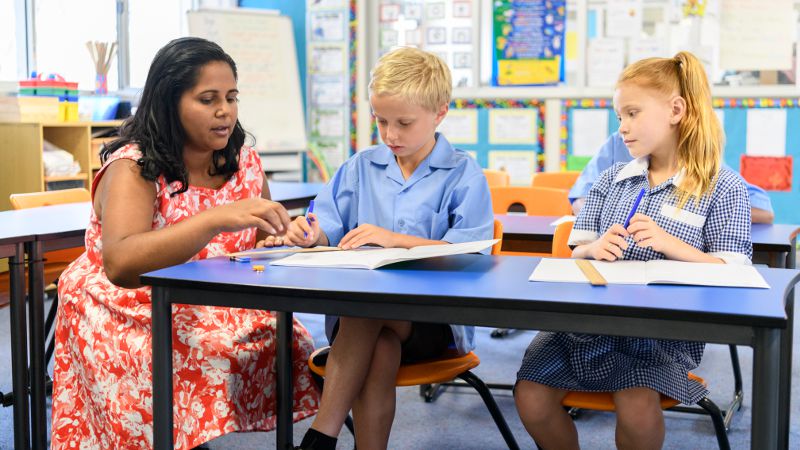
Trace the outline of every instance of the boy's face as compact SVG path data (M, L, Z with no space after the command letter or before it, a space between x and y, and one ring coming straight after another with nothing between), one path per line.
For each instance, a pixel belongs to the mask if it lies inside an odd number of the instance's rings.
M413 104L399 95L370 95L370 102L382 140L391 150L399 160L416 160L421 161L433 148L435 144L435 130L447 113L448 105L443 105L438 112L433 112L421 106Z
M180 99L178 109L180 120L186 134L185 149L204 152L219 150L226 146L236 123L238 115L237 84L231 68L226 62L215 61L205 65L200 69L196 85L183 93Z
M677 145L678 125L682 116L682 111L678 111L677 116L673 103L676 97L666 98L655 90L632 83L624 83L617 88L613 97L615 111L620 122L619 131L631 155L636 158L656 153L660 154L674 151Z

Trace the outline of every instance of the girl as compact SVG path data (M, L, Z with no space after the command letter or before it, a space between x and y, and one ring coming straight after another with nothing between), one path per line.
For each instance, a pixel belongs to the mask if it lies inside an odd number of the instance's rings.
M570 237L574 257L613 261L619 259L645 260L666 258L680 261L749 264L753 249L750 239L750 207L746 186L736 174L720 167L723 132L712 109L709 85L700 62L690 53L680 52L673 58L649 58L628 66L619 78L614 96L614 107L620 121L619 131L634 161L617 164L606 170L592 187ZM560 404L567 391L612 391L617 411L616 443L619 448L660 449L664 438L663 416L659 404L660 393L690 405L706 395L704 387L687 379L687 372L699 365L705 344L698 342L540 332L529 346L518 374L515 396L518 411L527 430L541 448L579 448L576 428ZM640 190L646 193L627 229L622 226Z
M122 126L120 138L102 152L104 164L93 182L93 209L86 235L86 252L62 274L59 284L60 303L57 317L53 401L52 448L84 448L152 448L151 307L150 288L138 284L141 273L193 260L252 248L258 237L285 232L290 220L283 206L271 201L258 154L244 144L245 133L237 119L237 73L234 61L218 45L197 37L173 40L157 53L151 66L136 115ZM272 312L199 306L178 306L173 311L175 448L187 449L234 430L269 430L274 427L274 317ZM318 400L305 363L314 346L308 333L299 322L295 322L295 420L315 413Z

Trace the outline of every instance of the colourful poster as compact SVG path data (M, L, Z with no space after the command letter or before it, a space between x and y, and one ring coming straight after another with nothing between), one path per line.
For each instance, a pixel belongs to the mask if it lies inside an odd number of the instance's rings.
M493 84L497 86L536 85L556 84L564 81L564 52L565 46L566 0L495 0L493 4Z
M788 192L792 190L792 165L793 159L791 156L779 157L757 156L741 155L740 168L741 174L745 180L766 190L771 191L786 191Z

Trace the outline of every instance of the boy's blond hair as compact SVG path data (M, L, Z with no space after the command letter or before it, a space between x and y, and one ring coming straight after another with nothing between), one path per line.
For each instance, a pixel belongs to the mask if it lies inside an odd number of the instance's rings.
M371 79L369 85L369 94L378 96L391 95L399 95L409 102L422 107L434 113L438 112L443 105L449 104L452 91L452 81L450 71L445 62L434 54L412 47L401 47L383 55L371 72Z

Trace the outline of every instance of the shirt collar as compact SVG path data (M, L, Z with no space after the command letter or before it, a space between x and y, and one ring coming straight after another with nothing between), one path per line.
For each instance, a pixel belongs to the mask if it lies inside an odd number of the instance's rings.
M436 143L430 155L426 158L428 166L432 168L437 168L448 169L457 167L458 159L454 149L444 136L437 132L435 135L436 139ZM386 166L390 164L394 160L394 156L390 149L385 145L381 144L373 151L364 156L373 163ZM424 165L424 161L419 165Z
M637 176L646 176L647 171L649 168L649 156L645 156L635 159L626 164L617 174L614 180L615 183ZM671 178L672 185L678 185L684 176L686 171L682 168Z

